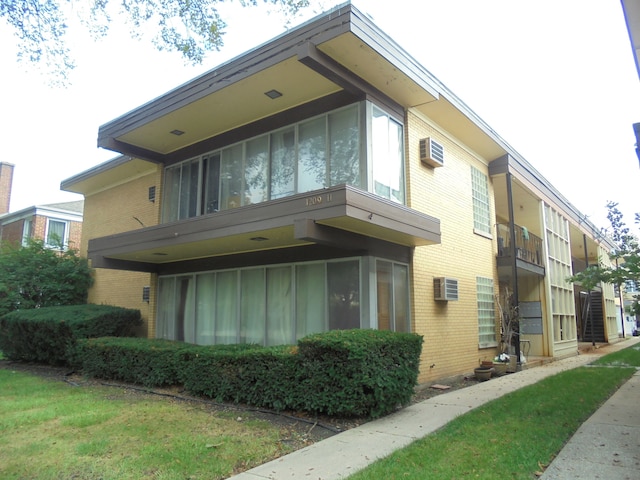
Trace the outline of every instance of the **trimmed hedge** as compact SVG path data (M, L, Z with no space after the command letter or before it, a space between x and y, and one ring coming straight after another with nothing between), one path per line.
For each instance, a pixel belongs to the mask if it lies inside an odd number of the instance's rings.
M300 340L298 346L263 347L255 345L234 345L200 346L162 340L111 338L90 339L78 342L77 355L85 374L96 377L141 384L147 386L183 385L186 390L195 395L205 396L221 401L240 403L277 410L300 410L337 416L362 416L379 417L410 401L417 380L422 342L422 337L417 335L371 330L343 330L311 335Z
M57 365L69 364L71 355L78 339L107 336L126 336L132 334L132 329L142 324L140 311L113 306L89 304L85 305L62 306L14 311L5 315L0 318L0 349L8 359Z
M417 380L423 337L413 334L371 330L336 330L325 333L311 335L299 340L299 354L301 358L301 387L303 398L304 410L339 416L381 416L410 401Z

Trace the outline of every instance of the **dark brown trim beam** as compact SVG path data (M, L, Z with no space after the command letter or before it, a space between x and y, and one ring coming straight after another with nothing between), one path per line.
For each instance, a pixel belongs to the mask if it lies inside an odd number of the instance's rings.
M397 116L399 120L403 121L404 117L404 108L399 104L364 80L351 72L317 49L315 45L310 42L305 42L298 50L298 60L305 65L346 90L354 95L360 95L364 94L386 107Z

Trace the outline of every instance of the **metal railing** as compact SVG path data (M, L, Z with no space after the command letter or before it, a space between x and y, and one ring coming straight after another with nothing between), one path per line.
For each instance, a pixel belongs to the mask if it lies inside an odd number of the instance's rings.
M497 224L498 253L498 257L512 257L515 253L516 257L529 263L544 267L542 252L542 239L533 234L523 227L517 225L514 227L515 233L515 251L511 246L511 234L509 225L503 224Z

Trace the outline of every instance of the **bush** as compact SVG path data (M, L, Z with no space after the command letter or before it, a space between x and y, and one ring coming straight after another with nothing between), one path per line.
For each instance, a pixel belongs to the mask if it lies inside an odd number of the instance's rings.
M78 356L85 374L102 378L141 384L147 386L183 385L192 394L210 397L218 401L241 403L278 410L300 410L337 416L381 416L410 401L417 379L422 338L416 335L370 330L345 330L312 335L300 340L299 346L262 347L257 345L232 345L200 346L162 340L114 338L92 339L78 342Z
M111 306L90 304L84 305L64 306L15 311L0 317L0 349L8 359L57 365L70 364L77 339L107 336L124 336L132 334L132 329L142 323L140 311Z
M301 367L300 389L302 393L301 405L304 410L340 416L364 416L379 417L410 401L418 376L420 354L423 340L420 335L373 330L335 330L326 333L310 335L298 341Z
M139 384L150 387L157 386L175 385L180 383L179 360L179 353L183 350L191 348L188 344L165 340L152 340L141 338L126 338L105 337L101 338L78 340L75 357L84 374L93 377Z

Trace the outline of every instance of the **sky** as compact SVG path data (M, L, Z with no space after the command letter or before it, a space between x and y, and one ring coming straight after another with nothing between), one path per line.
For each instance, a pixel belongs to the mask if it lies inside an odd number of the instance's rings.
M638 197L640 173L632 124L640 121L640 86L620 1L609 0L354 0L354 5L369 16L391 38L454 93L563 194L575 206L599 227L607 227L605 202L618 201L628 226L632 226L634 212L640 212ZM285 31L287 19L261 5L242 9L236 2L219 8L228 26L222 51L209 54L201 66L187 66L178 53L156 51L149 39L133 40L117 21L106 38L94 43L84 32L72 32L68 41L78 66L70 73L70 87L52 87L36 66L16 62L17 44L7 25L0 19L0 85L3 93L0 103L0 160L15 164L11 212L32 206L81 199L78 195L60 191L60 182L114 157L118 153L96 148L98 127ZM341 1L312 0L312 6L290 21L292 28Z

